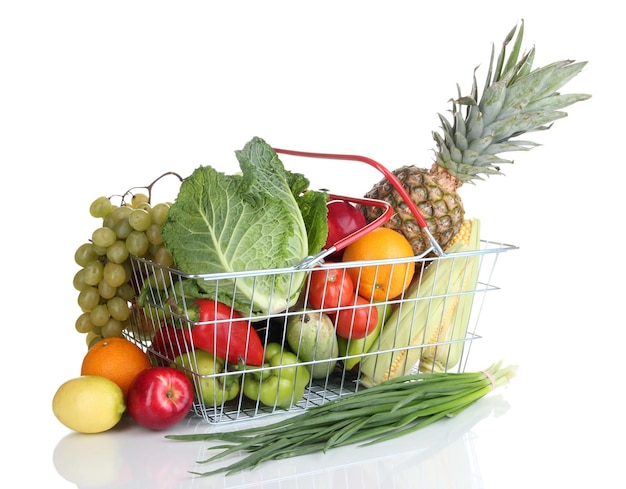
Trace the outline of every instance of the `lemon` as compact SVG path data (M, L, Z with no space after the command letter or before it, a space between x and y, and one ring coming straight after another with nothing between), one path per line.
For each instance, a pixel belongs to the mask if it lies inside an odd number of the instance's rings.
M110 429L118 423L126 409L123 392L117 384L103 376L87 375L74 378L63 383L58 389L53 398L52 406L54 414L60 422L70 429L82 433L99 433Z

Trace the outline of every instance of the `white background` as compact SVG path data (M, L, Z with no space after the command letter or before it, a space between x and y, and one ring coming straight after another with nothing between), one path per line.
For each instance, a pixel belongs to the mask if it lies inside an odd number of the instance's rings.
M526 23L525 47L536 46L535 67L566 58L590 63L562 92L592 93L592 99L566 109L570 116L533 138L543 146L513 156L516 164L503 168L506 175L461 188L468 214L481 217L484 237L520 246L499 264L497 284L502 287L483 322L479 362L504 361L520 365L519 375L502 394L510 408L501 416L480 421L472 431L481 475L480 485L453 486L484 488L606 486L622 474L619 450L625 435L620 395L625 335L622 184L626 176L623 152L622 26L616 3L461 1L440 2L373 1L261 2L15 1L0 5L0 182L3 197L1 253L2 260L3 430L3 478L45 478L47 487L76 487L59 476L52 463L52 450L68 432L51 414L51 399L59 384L77 375L87 346L73 326L79 311L72 283L75 248L88 239L97 223L87 212L92 199L146 184L168 170L185 175L206 163L226 171L236 171L234 152L256 135L278 148L359 154L373 158L392 168L405 164L431 165L439 113L447 114L458 83L465 95L470 89L474 67L481 87L493 41L498 45L522 17ZM358 197L380 178L378 174L358 164L312 161L305 169L314 186ZM444 466L440 475L456 469Z

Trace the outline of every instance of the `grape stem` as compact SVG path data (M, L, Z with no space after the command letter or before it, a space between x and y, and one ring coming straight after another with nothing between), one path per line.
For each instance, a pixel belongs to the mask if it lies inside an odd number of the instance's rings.
M123 193L118 196L122 198L122 205L125 201L124 198L129 195L132 196L133 194L132 190L140 189L144 189L148 191L148 201L151 202L152 192L152 187L160 180L164 177L170 175L176 176L182 183L183 179L178 173L170 171L163 174L158 177L154 180L147 186L142 186L132 187ZM114 195L110 197L114 197Z

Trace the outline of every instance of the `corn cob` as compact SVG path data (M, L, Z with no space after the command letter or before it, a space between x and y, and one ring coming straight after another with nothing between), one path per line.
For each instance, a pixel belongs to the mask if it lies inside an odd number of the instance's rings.
M423 372L436 371L443 372L455 366L461 358L465 345L465 340L467 333L474 299L474 295L477 285L480 266L480 258L477 254L464 259L460 258L460 262L465 262L465 270L463 274L461 287L458 295L453 296L446 308L445 316L442 320L439 328L433 332L427 343L440 343L423 350L419 369ZM463 226L468 222L470 229L464 231L468 234L464 236L457 234L468 251L478 251L480 247L480 223L477 218L470 221L466 220Z
M364 385L373 385L392 378L411 373L418 369L422 371L445 371L458 362L463 350L463 343L469 322L473 297L478 277L480 257L474 254L458 256L454 255L478 250L480 245L480 221L476 218L466 221L458 236L446 250L446 256L435 259L423 269L419 279L411 285L404 295L402 302L385 323L379 339L361 362L361 380Z

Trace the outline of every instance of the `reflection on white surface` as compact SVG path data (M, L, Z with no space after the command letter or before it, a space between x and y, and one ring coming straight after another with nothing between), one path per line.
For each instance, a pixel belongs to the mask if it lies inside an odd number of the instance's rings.
M285 487L320 489L337 488L401 488L414 487L483 489L479 463L474 448L475 435L471 429L478 422L492 415L497 416L508 410L508 403L499 395L491 395L481 400L456 417L445 419L409 435L370 446L351 446L331 450L325 454L310 455L265 463L255 469L227 476L222 474L206 477L193 477L188 471L210 471L221 465L196 463L208 457L210 444L206 442L182 442L166 440L161 432L150 432L135 425L126 419L116 429L96 436L71 433L60 440L53 453L53 464L60 475L80 488L195 488L210 487L219 488L250 487L267 489ZM217 429L196 417L189 417L175 428L177 433L202 433ZM226 429L237 429L250 426L249 422L230 424ZM223 464L232 462L237 458L229 458Z

